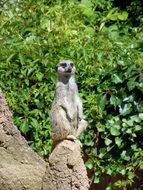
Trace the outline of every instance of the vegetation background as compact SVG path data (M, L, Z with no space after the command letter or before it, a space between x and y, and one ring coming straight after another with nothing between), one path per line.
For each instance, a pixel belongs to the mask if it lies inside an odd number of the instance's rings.
M55 0L9 0L7 1L1 0L0 5L0 16L1 20L0 25L0 87L5 94L10 107L13 112L14 120L15 124L28 141L30 146L42 156L45 157L50 153L51 147L49 112L54 95L54 90L56 81L55 70L55 66L60 59L70 59L75 62L77 69L77 81L80 93L84 106L84 112L89 123L89 127L83 136L80 137L83 144L83 154L90 174L91 184L98 184L103 182L104 176L119 177L107 185L106 190L119 189L126 189L139 190L143 189L143 181L139 177L138 172L142 172L143 168L143 61L143 0L137 0Z

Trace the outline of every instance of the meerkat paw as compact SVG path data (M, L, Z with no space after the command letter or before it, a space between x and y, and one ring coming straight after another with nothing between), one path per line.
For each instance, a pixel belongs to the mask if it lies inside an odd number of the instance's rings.
M81 144L80 140L77 139L78 145L79 143L80 148L82 148L82 142Z
M78 139L73 135L68 135L66 139L73 141L76 141Z
M73 135L68 135L67 138L67 140L70 140L78 143L81 149L82 146L82 143L79 141L81 140L79 140Z
M84 131L86 129L88 124L86 120L82 119L79 121L79 126L83 126L82 127Z

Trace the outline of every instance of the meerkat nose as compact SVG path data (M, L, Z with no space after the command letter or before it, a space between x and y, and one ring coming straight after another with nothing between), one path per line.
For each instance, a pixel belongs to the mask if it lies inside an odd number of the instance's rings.
M67 71L67 72L71 72L72 70L72 68L68 68Z

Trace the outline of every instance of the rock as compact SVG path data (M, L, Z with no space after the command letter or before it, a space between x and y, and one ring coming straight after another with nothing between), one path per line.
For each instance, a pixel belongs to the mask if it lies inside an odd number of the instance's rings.
M0 93L0 190L41 190L42 184L42 180L45 173L45 169L46 169L44 160L41 159L28 145L26 140L21 135L17 128L13 125L12 120L12 115L9 110L5 100L1 92Z
M76 142L75 142L67 140L64 140L55 147L49 158L47 165L46 174L43 180L43 190L87 190L89 189L89 185L85 166L83 162L83 160L80 153L80 145L77 140Z

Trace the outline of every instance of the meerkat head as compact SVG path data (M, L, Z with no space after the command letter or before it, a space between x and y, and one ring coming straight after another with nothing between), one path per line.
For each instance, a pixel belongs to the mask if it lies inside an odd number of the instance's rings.
M68 60L63 60L61 61L57 64L56 69L58 75L69 76L73 75L75 72L75 67L72 61Z

